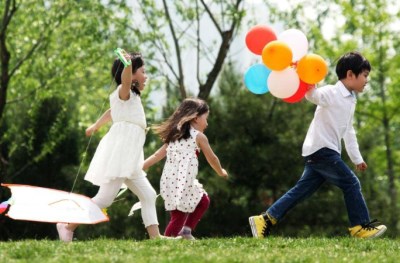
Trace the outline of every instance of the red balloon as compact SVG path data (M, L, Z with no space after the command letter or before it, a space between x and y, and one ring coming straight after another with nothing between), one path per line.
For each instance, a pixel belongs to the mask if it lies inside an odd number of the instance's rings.
M304 97L307 91L308 91L308 86L309 88L310 84L306 83L301 80L300 81L299 87L296 93L292 96L288 98L282 100L288 103L295 103L301 101Z
M250 51L257 55L261 55L262 51L265 46L265 45L274 40L277 40L277 37L274 31L271 27L264 25L257 25L253 27L248 31L248 32L245 39L246 45Z
M7 210L8 206L8 204L6 200L4 203L3 201L0 205L0 214L1 214L5 211Z

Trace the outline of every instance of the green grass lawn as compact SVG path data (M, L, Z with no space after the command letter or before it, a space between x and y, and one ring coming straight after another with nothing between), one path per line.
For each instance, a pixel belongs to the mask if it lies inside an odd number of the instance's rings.
M176 263L185 262L310 262L399 262L400 248L400 239L383 238L371 240L360 240L346 237L330 238L313 237L309 238L298 238L270 237L266 239L258 239L238 237L236 238L224 238L200 239L195 241L177 240L150 240L140 241L130 240L98 239L87 241L78 241L67 244L52 240L31 240L0 242L0 262L82 262L86 263L93 262L172 262Z

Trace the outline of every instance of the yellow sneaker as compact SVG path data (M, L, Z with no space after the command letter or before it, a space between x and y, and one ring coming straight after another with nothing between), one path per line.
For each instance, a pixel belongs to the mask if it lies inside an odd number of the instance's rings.
M266 213L265 214L261 214L263 215L249 217L249 221L253 237L258 238L264 238L264 237L269 235L270 233L271 228L275 223L276 225L276 220L271 217Z
M349 228L350 235L357 238L362 238L366 239L375 238L381 236L387 229L388 228L384 225L379 225L379 221L378 223L376 219L364 225L358 225L351 228Z

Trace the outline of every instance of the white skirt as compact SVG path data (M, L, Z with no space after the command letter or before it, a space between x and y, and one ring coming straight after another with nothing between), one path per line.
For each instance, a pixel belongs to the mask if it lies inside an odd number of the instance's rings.
M145 142L145 130L141 127L135 124L127 122L116 122L111 127L107 134L102 138L93 157L84 179L98 186L102 184L107 183L117 178L125 178L129 179L145 177L146 173L142 169L144 161L143 147Z

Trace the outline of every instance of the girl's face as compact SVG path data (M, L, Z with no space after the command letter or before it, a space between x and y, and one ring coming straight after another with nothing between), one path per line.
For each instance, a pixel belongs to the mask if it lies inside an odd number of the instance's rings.
M141 91L144 89L145 83L147 79L147 76L145 70L145 66L141 66L143 67L138 68L136 72L132 75L132 82L137 81L138 81L139 85L138 89Z
M194 121L195 127L193 127L201 132L205 132L203 131L207 128L208 124L207 120L209 115L209 112L207 112L195 118Z

